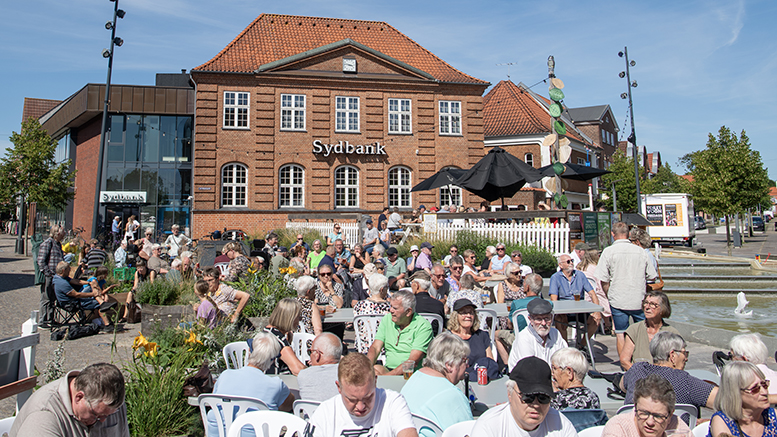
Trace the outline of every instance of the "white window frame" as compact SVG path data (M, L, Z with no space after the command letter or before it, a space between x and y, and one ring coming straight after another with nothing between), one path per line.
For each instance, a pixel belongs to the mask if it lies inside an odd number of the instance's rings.
M388 98L388 118L389 134L412 134L412 99Z
M585 166L586 160L584 158L578 157L577 160L577 164Z
M352 96L335 96L335 132L352 132L356 133L360 132L360 119L359 115L360 105L360 98Z
M459 187L451 185L449 186L446 185L439 188L439 205L446 207L452 204L459 206L463 205L462 189ZM450 169L459 169L453 166L449 166L444 168L441 170ZM450 186L450 196L447 194Z
M306 131L306 96L298 94L281 94L280 126L282 131Z
M454 101L440 100L438 105L439 115L439 131L440 135L462 135L462 106L461 101Z
M221 207L247 207L248 175L248 171L245 165L238 163L229 163L222 168L221 175ZM239 171L243 175L238 175ZM229 176L226 175L230 172Z
M359 169L350 165L344 165L336 168L334 174L335 178L334 205L335 209L350 209L359 207Z
M533 167L534 166L533 159L533 153L525 153L524 160L525 163Z
M303 208L305 204L304 201L304 183L305 179L303 167L297 164L287 164L279 168L279 208ZM284 176L284 172L288 172L288 174Z
M223 94L223 128L234 129L250 129L249 123L250 107L250 93L239 91L225 91Z
M388 205L390 208L397 207L403 209L408 209L412 207L412 198L411 194L412 182L412 171L407 167L401 166L397 166L390 169L388 173ZM406 176L406 181L403 182L404 176Z

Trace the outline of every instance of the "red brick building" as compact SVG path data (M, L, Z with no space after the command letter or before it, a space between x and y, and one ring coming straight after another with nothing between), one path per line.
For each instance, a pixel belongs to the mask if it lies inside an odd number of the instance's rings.
M497 145L536 168L552 164L550 146L542 146L544 138L550 133L551 116L548 111L549 100L535 93L522 83L517 85L508 80L499 82L484 98L484 138L486 150ZM582 164L589 160L595 168L602 153L602 149L576 126L569 117L569 113L565 111L561 118L567 128L567 135L563 136L569 140L572 151L567 162ZM520 209L535 210L539 202L544 201L549 205L549 193L554 191L553 187L548 185L552 178L543 178L543 180L526 186L510 200L506 200L506 204ZM588 182L563 180L564 185L571 209L579 209L589 206Z
M411 187L444 167L469 168L483 156L483 92L491 84L458 71L385 22L262 14L214 58L190 71L196 87L193 223L193 235L202 235L216 229L237 227L247 231L266 230L283 226L291 212L377 212L387 205L407 211L425 203L433 205L442 203L440 190L410 194ZM458 191L453 203L470 205L481 199Z

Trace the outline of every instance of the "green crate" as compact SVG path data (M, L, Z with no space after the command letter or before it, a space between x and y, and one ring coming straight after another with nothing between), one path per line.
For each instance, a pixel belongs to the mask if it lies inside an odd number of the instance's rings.
M123 268L118 268L114 269L113 274L116 280L123 281L133 280L135 275L136 267L125 267Z

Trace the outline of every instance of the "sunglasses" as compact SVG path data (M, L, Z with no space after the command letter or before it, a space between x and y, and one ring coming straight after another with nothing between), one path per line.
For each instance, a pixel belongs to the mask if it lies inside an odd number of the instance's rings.
M756 395L760 393L760 391L762 388L768 392L769 384L770 386L770 381L766 380L763 380L759 383L758 383L752 387L743 389L739 389L742 391L748 393L752 395Z
M521 401L525 404L531 404L536 402L540 404L549 404L551 400L551 396L547 394L543 393L518 393L516 390L516 393L520 395Z
M497 248L497 251L505 251L505 248Z
M574 260L570 260L572 259L565 261L561 262L563 263L570 264L574 263Z
M450 268L452 269L450 270L463 270L463 267L461 266L455 266Z
M320 275L319 276L325 277L332 276L332 273L330 272L323 272L318 274Z

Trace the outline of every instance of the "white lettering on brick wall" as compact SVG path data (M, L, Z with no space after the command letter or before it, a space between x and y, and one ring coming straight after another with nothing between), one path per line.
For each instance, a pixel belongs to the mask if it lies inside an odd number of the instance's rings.
M323 154L324 158L332 154L346 154L369 155L386 155L385 146L377 142L366 145L355 145L351 144L347 141L340 141L336 144L325 144L318 140L313 140L313 154Z

